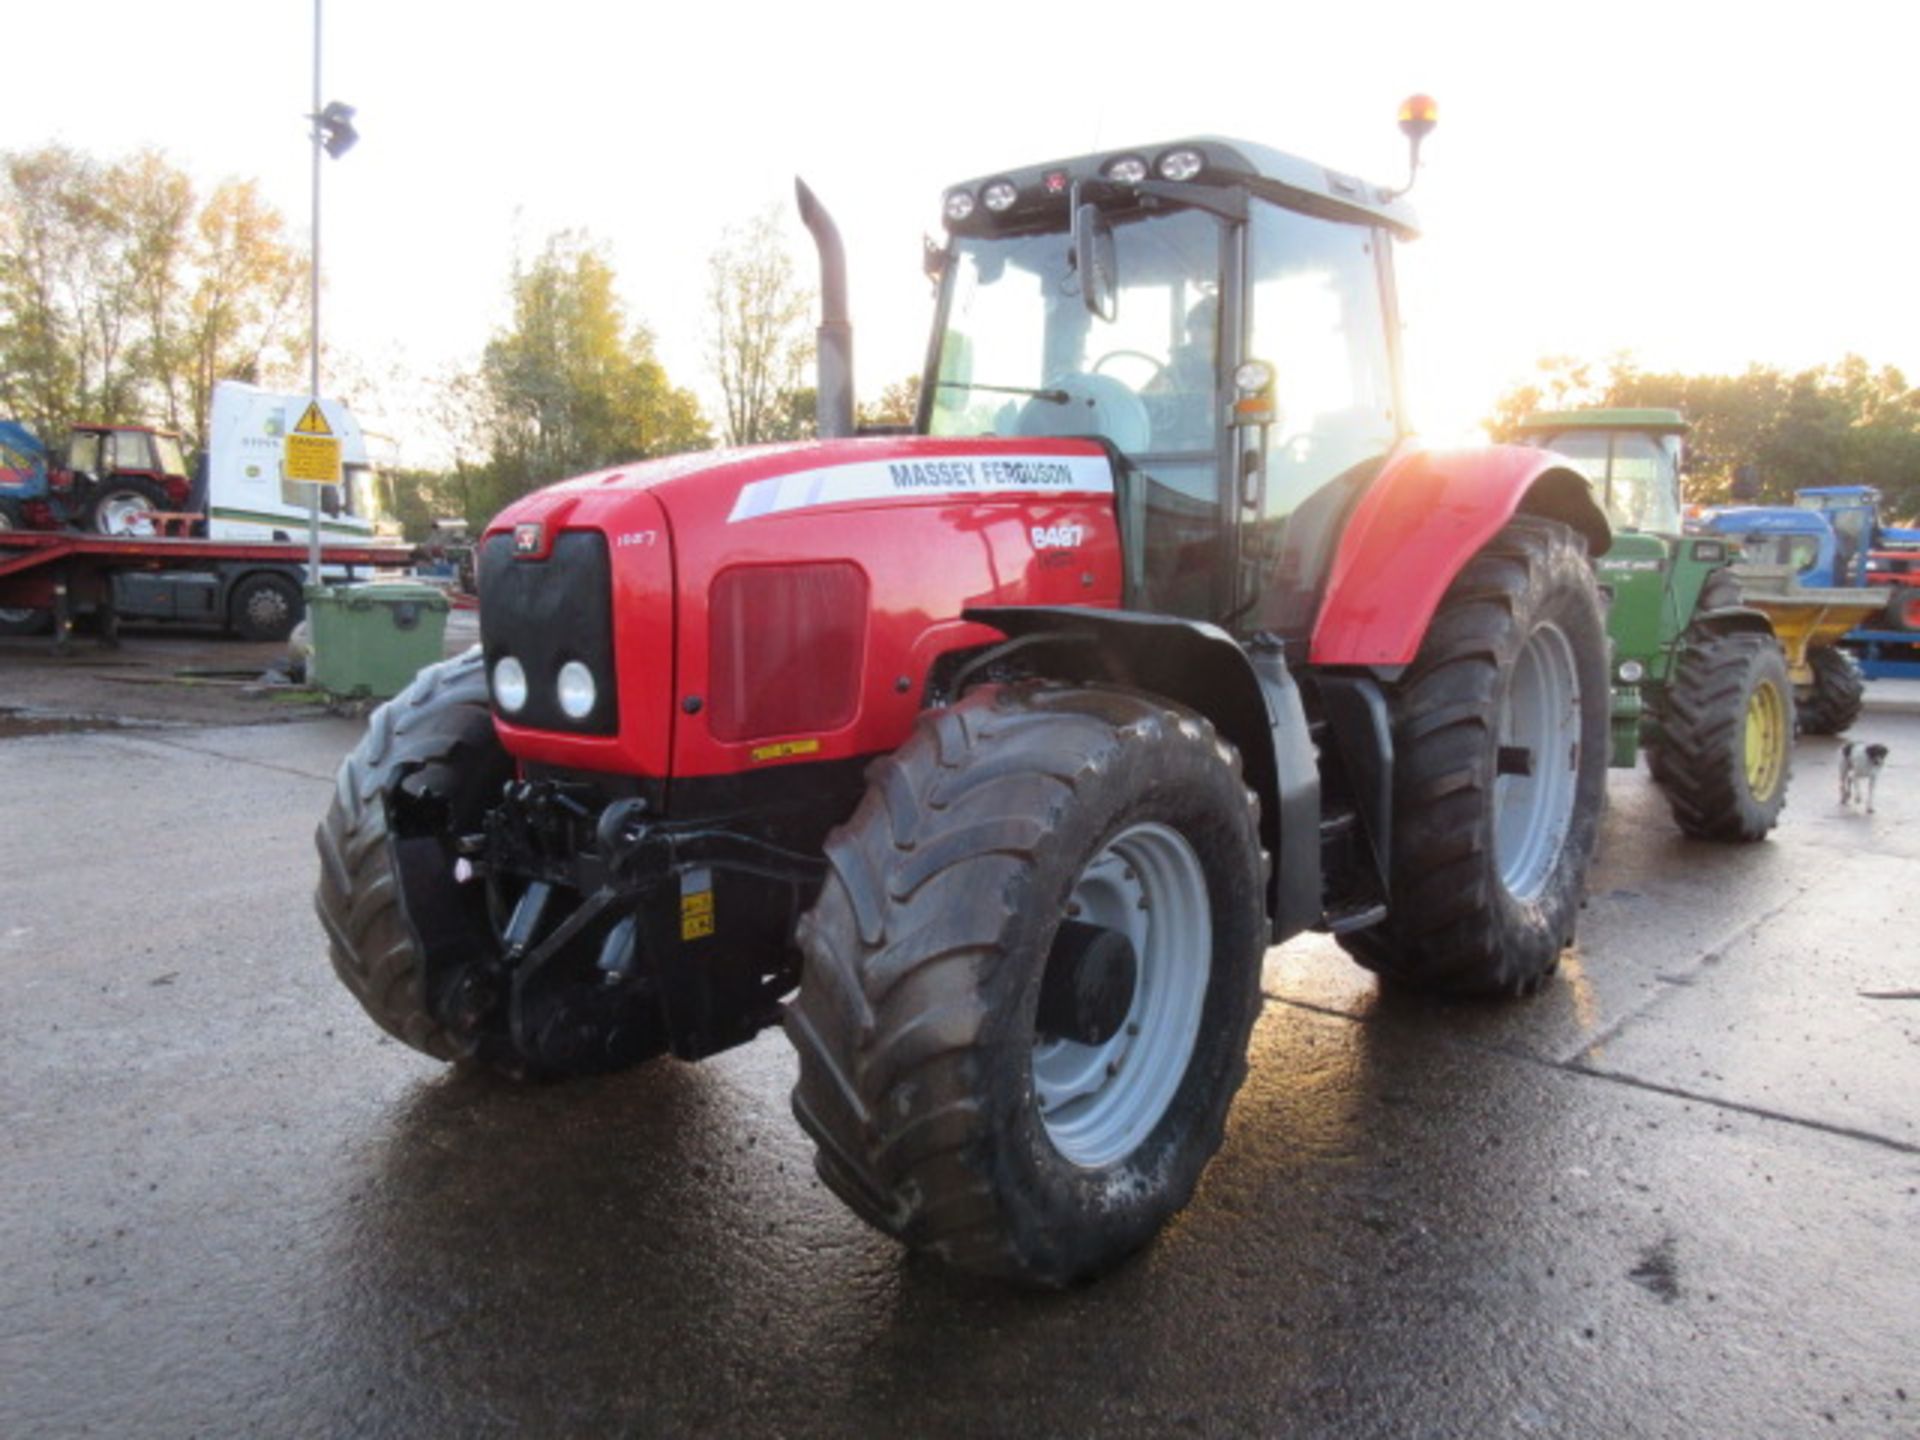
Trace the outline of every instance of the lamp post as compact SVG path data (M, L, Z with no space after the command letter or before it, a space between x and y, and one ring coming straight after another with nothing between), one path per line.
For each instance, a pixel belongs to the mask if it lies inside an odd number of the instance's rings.
M321 205L321 153L339 159L358 139L353 123L354 108L336 101L322 105L322 0L314 0L313 77L313 108L310 114L312 150L311 171L310 301L310 400L316 407L321 396L320 379ZM309 584L320 583L319 492L317 486L309 491Z

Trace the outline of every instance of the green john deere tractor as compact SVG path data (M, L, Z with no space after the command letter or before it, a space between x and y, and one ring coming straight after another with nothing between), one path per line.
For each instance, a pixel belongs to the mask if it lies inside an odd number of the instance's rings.
M1743 603L1741 586L1730 568L1738 550L1725 539L1683 533L1680 481L1686 420L1671 409L1598 409L1530 414L1519 427L1520 442L1554 450L1586 473L1616 529L1612 548L1595 562L1599 581L1612 594L1609 630L1613 648L1611 765L1630 769L1642 747L1681 829L1692 837L1755 842L1773 830L1786 800L1795 725L1795 690L1785 649L1768 614Z

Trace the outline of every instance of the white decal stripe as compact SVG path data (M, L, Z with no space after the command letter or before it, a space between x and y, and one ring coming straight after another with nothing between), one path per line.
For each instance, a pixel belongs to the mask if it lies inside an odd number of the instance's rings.
M808 470L753 482L741 488L728 523L820 506L898 498L989 493L1058 494L1113 493L1112 467L1104 457L1077 455L996 454L873 461Z

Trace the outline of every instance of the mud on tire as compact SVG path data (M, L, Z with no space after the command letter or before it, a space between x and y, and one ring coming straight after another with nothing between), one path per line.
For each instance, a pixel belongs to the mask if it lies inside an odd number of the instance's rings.
M1774 828L1786 800L1794 726L1793 690L1779 642L1770 633L1741 631L1691 635L1675 665L1649 755L1651 772L1665 794L1677 824L1687 835L1704 839L1747 842L1761 840Z
M1390 695L1395 753L1393 828L1387 920L1338 938L1350 955L1393 985L1454 994L1511 995L1530 993L1551 973L1571 936L1604 799L1608 717L1607 640L1597 591L1581 539L1561 523L1523 516L1509 523L1460 573L1443 598L1414 661ZM1537 712L1542 686L1559 696L1554 743L1521 754L1508 729Z
M418 945L402 910L401 885L388 826L388 798L405 785L450 795L456 813L496 793L511 771L492 726L482 656L477 646L461 656L424 669L407 688L372 714L366 734L337 771L335 796L315 835L322 868L314 905L328 936L330 959L338 976L378 1026L415 1049L446 1062L475 1057L476 1040L450 1031L435 1017L426 995Z
M793 1109L817 1147L817 1170L827 1185L875 1228L961 1268L1026 1284L1059 1285L1099 1273L1145 1242L1187 1201L1222 1135L1229 1102L1243 1079L1266 935L1256 801L1241 780L1238 756L1203 719L1181 708L1125 691L1043 685L975 691L952 708L927 714L904 747L869 770L869 790L854 816L828 839L829 879L798 931L806 966L784 1025L801 1058ZM1188 894L1201 915L1183 965L1164 973L1189 979L1193 1027L1162 1082L1171 1092L1133 1115L1135 1138L1090 1146L1036 1098L1038 1064L1050 1039L1037 1034L1043 980L1071 898L1084 896L1130 837L1172 833L1196 862ZM1170 920L1143 939L1139 975L1149 975L1172 929ZM1131 993L1129 1019L1148 1016L1145 980ZM1150 1018L1128 1036L1155 1034Z

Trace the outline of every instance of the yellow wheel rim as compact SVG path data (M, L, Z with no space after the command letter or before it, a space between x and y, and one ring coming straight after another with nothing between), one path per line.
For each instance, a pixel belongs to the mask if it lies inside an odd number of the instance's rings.
M1748 700L1745 730L1745 763L1747 784L1754 798L1763 801L1770 799L1781 782L1785 766L1787 740L1787 712L1783 695L1774 685L1763 683L1754 689Z

